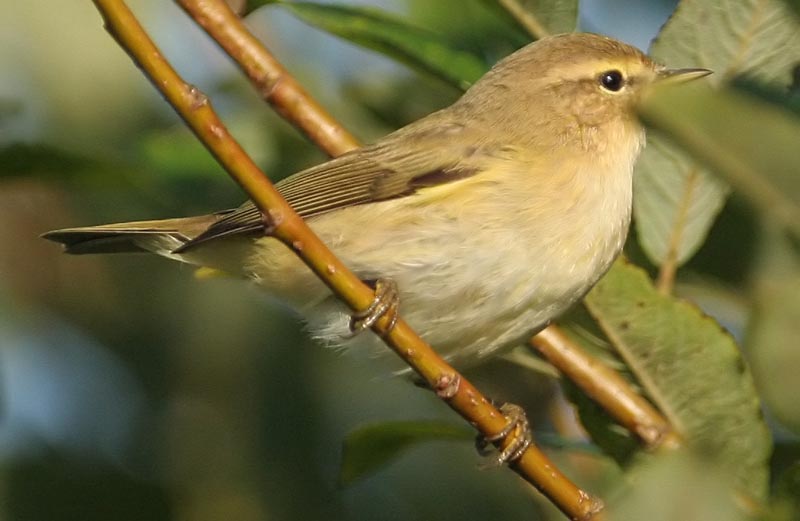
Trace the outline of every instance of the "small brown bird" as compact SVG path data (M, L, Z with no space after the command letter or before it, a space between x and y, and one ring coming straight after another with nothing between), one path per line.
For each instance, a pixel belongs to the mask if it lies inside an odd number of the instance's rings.
M461 365L524 341L582 297L610 266L625 241L631 213L632 170L646 136L632 109L645 88L664 79L688 80L709 74L705 69L665 69L636 49L611 38L589 34L567 34L540 39L505 58L454 103L369 145L289 177L277 185L280 192L339 257L363 280L394 280L399 290L405 320L442 354ZM386 351L374 335L351 336L349 312L330 292L280 241L264 235L264 221L255 206L248 202L239 208L204 216L66 229L47 233L44 237L64 244L68 253L152 252L179 261L217 269L248 278L305 314L313 335L330 345L369 344Z

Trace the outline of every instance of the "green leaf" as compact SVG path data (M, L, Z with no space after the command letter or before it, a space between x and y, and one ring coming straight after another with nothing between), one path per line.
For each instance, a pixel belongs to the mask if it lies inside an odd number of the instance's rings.
M644 458L630 473L629 478L620 489L611 494L607 511L608 518L617 521L744 521L754 519L744 509L731 492L730 475L691 451L658 453L655 457Z
M747 77L742 77L736 78L731 82L731 86L737 90L745 94L749 94L764 101L793 112L796 116L800 117L800 61L795 69L795 77L792 84L788 90L775 88L775 86L762 83Z
M785 426L800 434L800 408L797 401L800 396L800 380L797 376L797 369L800 365L800 351L797 347L800 336L800 259L795 248L779 230L767 228L762 235L758 265L755 277L754 307L749 326L746 342L755 378L764 399L772 415Z
M795 14L799 15L800 17L800 0L785 0L785 1L790 8L794 10Z
M733 89L715 91L698 87L659 89L645 99L640 113L647 123L661 130L699 160L706 164L733 186L765 216L777 222L800 237L800 160L797 147L800 142L800 118L787 109Z
M670 67L706 67L716 72L709 80L713 83L723 83L736 76L744 75L785 88L791 81L791 71L800 58L800 21L789 14L783 0L721 0L715 3L704 0L683 0L651 48L651 56ZM724 184L696 164L683 151L654 134L637 167L634 208L639 241L651 261L658 265L668 262L676 266L686 262L702 244L725 200L728 191ZM674 106L673 115L681 115L682 111Z
M774 498L771 502L772 511L771 516L767 518L769 521L778 520L795 521L800 518L800 460L796 460L775 479L774 490L773 494Z
M738 348L730 335L713 320L691 304L659 293L644 271L624 261L618 261L586 298L587 307L618 351L639 384L689 446L717 462L730 473L740 490L758 499L765 497L768 483L768 460L771 449L771 437L762 417L756 389Z
M374 9L307 2L280 1L275 3L289 10L300 19L309 24L361 46L384 54L416 70L431 74L461 89L466 89L489 69L483 61L471 53L453 48L450 44L436 34L411 25L384 12Z
M627 466L633 457L637 455L640 447L638 440L633 437L631 433L617 424L605 410L570 381L565 379L563 385L566 396L576 409L582 425L590 436L591 441L599 447L604 453L612 458L621 467Z
M345 438L343 449L343 459L340 471L340 482L346 485L376 471L392 462L405 451L417 444L433 441L451 441L474 440L475 432L461 425L436 421L398 421L396 422L385 422L364 426L353 431Z
M727 185L694 162L687 154L662 138L652 134L650 141L638 163L635 179L635 221L640 243L650 260L658 266L670 262L678 266L686 262L704 242L714 218L723 207L728 190Z
M495 5L503 9L524 29L532 36L537 39L549 34L553 34L573 32L576 28L578 16L578 0L484 0L488 3Z
M272 4L277 2L279 0L246 0L244 9L240 10L241 15L245 16L251 13L257 9L264 6Z

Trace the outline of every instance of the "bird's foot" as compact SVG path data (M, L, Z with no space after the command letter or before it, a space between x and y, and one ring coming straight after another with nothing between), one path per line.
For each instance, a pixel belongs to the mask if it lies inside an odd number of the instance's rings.
M525 412L520 406L510 403L505 403L499 408L508 421L507 425L498 433L492 436L479 436L476 440L476 448L481 455L488 456L494 452L489 446L508 437L513 436L510 443L491 460L485 467L493 467L513 462L520 458L533 441L530 425Z
M385 315L388 319L388 323L383 332L383 336L387 334L392 330L396 323L398 318L399 300L399 294L397 284L391 279L380 278L374 283L375 297L371 304L366 309L352 314L349 327L350 327L351 335L354 336L377 323Z

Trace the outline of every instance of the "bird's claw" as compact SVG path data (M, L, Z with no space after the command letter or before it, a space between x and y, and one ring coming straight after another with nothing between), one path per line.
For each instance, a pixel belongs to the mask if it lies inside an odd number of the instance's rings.
M352 314L349 327L352 335L353 336L369 328L379 321L385 315L388 319L388 323L383 332L384 335L390 332L396 324L398 318L399 298L399 294L397 285L393 280L380 278L375 282L375 297L371 304L365 309Z
M510 403L506 403L501 406L500 410L508 421L507 425L498 433L492 436L479 436L476 440L476 448L481 455L487 456L495 451L488 446L509 436L513 436L509 444L484 467L493 467L513 462L520 458L533 441L530 425L525 412L520 406Z

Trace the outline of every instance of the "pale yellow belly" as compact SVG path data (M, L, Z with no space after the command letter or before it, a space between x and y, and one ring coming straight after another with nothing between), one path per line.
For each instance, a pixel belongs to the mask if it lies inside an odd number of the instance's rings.
M564 201L564 206L532 220L509 204L498 211L498 204L515 200L496 186L489 194L466 190L443 198L446 202L407 198L365 206L360 206L317 217L309 222L313 229L361 279L392 278L400 287L400 310L404 319L442 354L462 366L503 348L518 344L578 300L608 266L621 248L630 208L620 208L616 215L588 215L572 201ZM327 289L290 251L273 239L263 238L249 262L249 271L267 290L290 303L307 318L311 334L328 344L375 352L388 351L374 335L364 333L353 339L347 338L349 320L346 309L332 297ZM518 201L528 208L540 203L533 201Z

